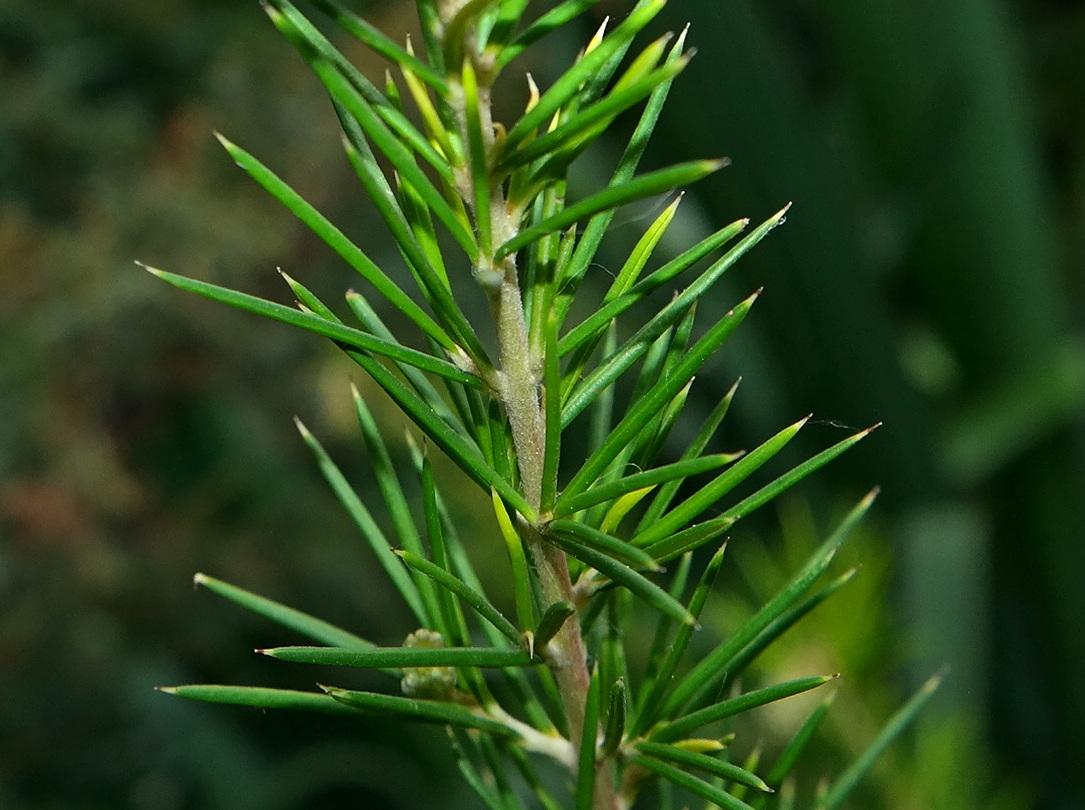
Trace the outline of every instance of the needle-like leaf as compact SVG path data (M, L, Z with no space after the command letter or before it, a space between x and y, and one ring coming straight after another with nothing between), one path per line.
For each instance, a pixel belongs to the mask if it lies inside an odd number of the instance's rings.
M463 647L377 647L363 650L328 647L291 646L256 650L261 654L284 661L321 665L366 668L447 667L503 667L528 666L537 663L525 650Z
M282 626L295 631L315 641L345 648L364 649L374 646L371 642L348 631L305 613L221 580L200 573L195 575L194 583Z
M473 709L457 704L344 689L336 687L320 685L325 693L344 705L371 714L388 716L393 715L405 720L428 722L471 728L500 737L515 738L519 736L517 731L503 723L489 717L480 709Z

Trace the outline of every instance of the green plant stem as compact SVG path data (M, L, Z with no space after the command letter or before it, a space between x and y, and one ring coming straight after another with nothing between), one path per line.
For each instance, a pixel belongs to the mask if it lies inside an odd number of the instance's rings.
M478 217L487 213L490 232L489 255L481 255L475 277L488 293L499 346L499 369L495 394L504 405L515 447L522 495L538 514L541 507L547 425L542 408L541 387L542 361L532 353L524 310L515 253L494 261L494 249L519 233L521 212L507 204L501 181L492 173L492 163L485 172L466 170L459 173L460 194ZM590 680L579 622L572 616L546 646L545 657L561 693L570 742L577 747L582 739ZM536 566L543 606L563 601L576 604L566 553L546 540L543 528L521 518L519 529ZM476 63L478 119L485 158L490 161L494 152L494 133L490 89L490 66ZM613 779L609 772L599 772L594 785L593 810L617 810ZM490 178L485 196L488 201L488 212L479 211L475 177ZM456 109L464 141L469 141L467 109ZM458 86L449 94L454 106L465 104L466 96ZM606 761L599 764L600 771L610 771Z

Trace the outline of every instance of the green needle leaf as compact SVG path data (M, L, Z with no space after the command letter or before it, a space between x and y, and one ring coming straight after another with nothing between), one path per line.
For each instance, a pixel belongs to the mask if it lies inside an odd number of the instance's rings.
M565 489L565 497L571 497L587 489L597 481L624 448L637 437L643 427L650 422L687 383L740 324L756 299L756 292L717 321L701 339L690 349L668 377L663 379L630 408L627 414L584 464Z
M732 796L724 790L684 771L677 767L654 757L638 754L631 757L631 762L657 775L706 799L727 810L754 810L750 805Z
M680 530L705 510L718 503L720 499L779 452L799 431L810 418L805 417L769 439L753 451L743 457L693 495L674 508L655 523L633 538L633 544L648 548ZM734 517L728 513L726 517Z
M399 344L389 343L367 333L327 319L323 317L205 282L199 281L147 266L141 265L152 274L185 291L195 293L222 303L330 338L340 344L379 354L470 387L481 387L481 382L476 376L467 373L448 362Z
M244 589L201 573L194 576L194 583L282 626L295 631L315 641L345 648L362 649L374 646L371 642L325 621Z
M736 519L743 517L763 505L770 502L799 481L849 449L882 424L878 423L842 441L814 456L726 511L726 515Z
M666 652L660 656L658 668L642 686L636 706L636 716L631 725L631 736L639 736L656 721L662 702L662 697L670 687L672 679L687 648L694 629L693 625L685 624L680 626L674 638L666 647ZM699 619L721 566L725 555L726 545L722 545L715 553L708 563L690 600L688 610L695 619Z
M566 0L534 21L515 37L510 44L500 49L496 63L495 72L499 72L532 44L551 32L560 28L596 4L600 0ZM523 0L519 0L513 7L527 5Z
M549 233L560 230L597 214L698 181L727 165L727 159L692 161L645 174L620 184L611 186L559 212L537 224L521 230L519 234L501 245L495 253L496 261L524 247Z
M481 709L472 709L456 704L367 692L349 690L336 687L320 685L324 692L342 704L372 714L393 715L405 720L437 723L475 729L495 736L515 738L520 736L514 729L485 715Z
M598 665L592 671L586 701L581 738L579 742L578 765L575 798L576 810L592 810L594 789L597 767L597 743L601 698L601 681Z
M533 521L536 517L535 511L509 481L502 477L482 458L479 450L434 413L427 403L383 366L366 355L350 354L396 402L402 409L461 469L486 490L495 489L504 500L528 520Z
M459 597L510 640L518 648L522 642L520 633L512 623L480 593L476 591L460 579L443 568L419 555L403 550L396 550L395 553L409 566L431 578L448 591Z
M661 726L649 735L651 740L657 742L666 742L675 740L704 725L774 702L814 689L838 677L837 675L807 677L752 691L693 712Z
M550 541L612 581L625 587L635 595L647 602L653 607L680 622L692 625L696 623L695 619L683 605L664 590L641 574L605 553L582 543L573 542L569 534L556 533L547 536Z
M345 509L352 518L379 562L420 623L426 624L434 606L424 597L424 593L398 563L392 553L391 545L370 513L333 460L320 443L298 418L294 421L304 441L316 457L320 470Z
M537 663L525 650L461 647L439 647L435 648L417 647L384 647L361 650L329 647L290 646L256 650L261 654L284 661L309 664L366 668L449 667L503 667L528 666Z
M614 31L580 59L555 82L553 86L542 95L537 103L509 131L502 147L502 154L510 154L519 143L540 127L544 125L575 96L581 91L581 87L598 73L601 68L614 56L620 52L664 7L666 0L656 0L652 2L645 3L631 13Z
M688 750L671 744L643 741L634 746L637 751L665 760L704 771L720 778L746 785L767 793L773 792L772 787L755 774L735 765L698 752Z
M877 493L874 489L846 516L833 533L811 557L787 585L729 638L698 663L673 689L660 712L664 716L677 712L725 678L735 658L768 627L783 614L799 602L830 564L838 549L869 508Z
M605 532L574 520L564 519L554 521L549 525L547 535L556 534L561 535L563 543L590 548L628 565L653 571L662 570L651 555Z
M448 86L444 78L427 64L410 53L366 21L333 0L313 0L314 4L338 24L341 28L355 37L376 52L395 64L407 66L413 72L442 95L448 95Z
M453 344L445 331L428 315L341 231L269 169L249 153L232 143L217 132L217 138L236 163L330 247L397 308L444 348L451 349Z
M170 687L156 687L158 691L198 701L261 708L301 710L359 717L358 711L326 694L267 688L240 686L206 685L185 685Z
M629 492L671 481L682 481L689 477L713 470L726 465L739 458L741 454L717 454L683 461L635 474L610 482L596 485L580 495L568 498L559 498L554 510L555 518L568 516L594 505L615 499Z
M806 720L803 725L783 750L769 774L768 779L770 784L780 785L791 772L799 757L813 738L815 732L826 715L836 696L834 691L829 697L822 701Z

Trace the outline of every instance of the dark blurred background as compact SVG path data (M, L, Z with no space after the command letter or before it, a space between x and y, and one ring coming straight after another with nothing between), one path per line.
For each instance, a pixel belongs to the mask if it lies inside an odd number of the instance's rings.
M388 644L412 629L312 466L289 418L298 413L365 489L365 460L350 420L347 364L319 341L175 292L133 266L133 259L285 300L276 265L330 298L354 283L350 273L229 161L210 135L216 128L265 160L378 258L397 263L342 158L333 119L318 84L254 4L183 0L37 2L5 0L0 5L0 808L269 808L471 806L436 730L262 714L189 704L153 693L154 684L202 681L309 687L313 674L252 656L251 648L283 643L275 630L188 584L202 570L313 612ZM875 483L884 491L857 553L867 584L805 631L852 681L826 749L856 751L909 692L946 662L952 668L939 702L878 770L860 808L1079 808L1085 805L1085 310L1085 4L1066 0L878 0L684 0L663 12L669 29L690 21L698 56L677 84L647 160L652 164L725 153L734 163L686 198L669 251L742 215L759 221L793 200L787 223L725 278L717 300L722 311L761 285L767 290L718 366L695 387L692 411L703 413L740 373L744 379L727 439L744 447L813 410L803 441L813 450L880 419L886 425L774 514L782 559ZM606 1L578 31L530 58L536 75L551 76L604 13L623 14L626 4ZM374 21L396 36L411 26L412 3L374 5ZM377 78L382 66L342 38L347 52ZM768 563L751 555L745 563L754 581ZM513 79L507 104L522 104L523 88ZM602 182L606 161L581 173Z

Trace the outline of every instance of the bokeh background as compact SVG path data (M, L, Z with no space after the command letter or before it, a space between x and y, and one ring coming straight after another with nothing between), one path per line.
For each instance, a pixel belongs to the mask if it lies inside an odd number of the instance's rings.
M253 3L200 0L0 1L0 808L266 808L473 806L456 779L439 730L268 715L188 704L153 692L154 684L206 681L306 687L313 674L252 656L251 649L283 642L275 630L188 584L202 570L314 612L389 644L411 629L315 470L289 419L301 415L365 491L365 459L350 422L347 378L359 376L320 341L173 291L133 266L134 259L286 301L276 265L331 299L354 282L346 269L232 165L210 135L217 128L269 163L378 257L397 262L351 177L321 88ZM704 413L740 373L744 378L726 439L744 447L813 410L803 441L813 450L880 419L885 426L750 530L743 565L750 599L844 507L876 483L884 492L855 554L865 568L850 602L817 615L793 648L830 659L850 678L824 749L839 760L862 745L910 691L946 662L951 668L941 699L880 767L857 807L1077 809L1085 805L1085 128L1085 4L1068 0L725 0L675 0L657 29L691 23L698 56L677 84L648 158L652 164L726 153L734 163L686 197L670 249L743 215L758 221L793 200L788 222L730 273L717 296L721 311L762 285L766 292L719 364L695 387L693 411ZM527 57L538 77L552 76L605 13L623 14L625 3L604 1L578 30ZM391 33L411 28L411 3L371 5L373 19ZM617 234L613 263L647 214L633 211ZM605 149L583 166L585 188L607 176ZM382 67L344 39L342 44L374 76ZM513 110L525 92L513 83L504 102Z

